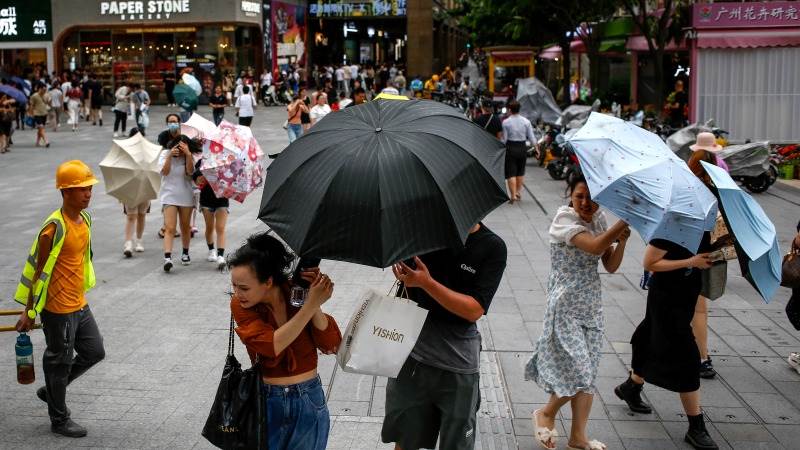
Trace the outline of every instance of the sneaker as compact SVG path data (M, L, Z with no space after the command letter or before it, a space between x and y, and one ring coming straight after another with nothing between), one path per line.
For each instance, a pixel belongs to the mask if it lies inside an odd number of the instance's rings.
M119 137L119 133L118 132L114 132L113 135L114 138L118 138Z
M191 238L192 238L196 237L194 236L199 233L199 229L195 227L191 227Z
M165 258L164 260L163 269L165 272L169 272L173 266L173 262L172 262L171 258Z
M192 263L188 254L183 254L181 257L181 264L185 266L189 265Z
M123 253L126 258L128 258L132 257L133 246L132 241L129 240L124 243L124 246Z
M137 252L144 252L144 250L145 250L141 240L137 240L136 243L134 250Z
M210 249L207 257L207 261L212 262L216 262L217 260L217 253L215 249Z
M787 359L788 364L800 374L800 353L796 352L791 352Z
M224 256L219 255L216 258L217 267L219 271L223 271L225 269L226 265L226 260Z
M717 374L713 367L712 363L711 358L701 361L700 373L700 377L706 379L713 379Z

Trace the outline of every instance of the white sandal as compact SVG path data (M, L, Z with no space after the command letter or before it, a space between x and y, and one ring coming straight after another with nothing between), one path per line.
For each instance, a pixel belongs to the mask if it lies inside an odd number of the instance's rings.
M557 449L556 442L557 432L554 428L550 429L545 427L540 427L537 418L537 413L541 410L535 410L532 415L532 420L534 428L535 436L540 446L546 449L551 450ZM548 446L549 442L552 446Z
M585 447L577 447L567 446L567 450L607 450L608 447L603 443L599 441L595 440L590 440Z

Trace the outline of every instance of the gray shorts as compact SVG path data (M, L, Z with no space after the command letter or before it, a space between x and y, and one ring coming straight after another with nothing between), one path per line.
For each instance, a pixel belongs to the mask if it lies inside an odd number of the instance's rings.
M480 404L480 393L479 374L460 374L444 370L420 363L409 357L397 377L388 379L386 390L385 415L381 434L383 443L395 442L404 450L436 447L437 436L440 440L438 448L452 450L473 449L475 444L476 426L476 417Z

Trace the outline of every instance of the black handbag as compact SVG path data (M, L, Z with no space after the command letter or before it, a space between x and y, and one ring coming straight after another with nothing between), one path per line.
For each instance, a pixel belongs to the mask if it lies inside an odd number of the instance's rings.
M796 330L800 330L800 288L793 288L792 291L792 295L789 300L785 309L785 311L790 322Z
M211 410L202 432L202 436L215 446L222 449L267 449L267 429L263 398L261 394L262 381L258 368L258 359L251 369L242 370L240 365L233 352L234 340L234 319L231 315L228 351L222 375Z

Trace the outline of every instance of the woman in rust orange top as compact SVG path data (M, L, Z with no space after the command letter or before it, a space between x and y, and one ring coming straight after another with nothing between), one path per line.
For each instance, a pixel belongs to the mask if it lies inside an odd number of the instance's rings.
M326 354L335 354L341 341L341 334L334 318L322 312L321 307L331 296L334 286L333 282L317 268L304 271L301 276L311 283L305 303L300 307L291 306L289 300L290 282L288 272L294 257L279 240L265 233L252 235L228 260L234 294L231 301L231 309L237 326L235 330L246 347L252 361L258 361L265 387L264 392L268 426L268 443L270 449L326 449L330 420L321 381L317 373L317 349Z

